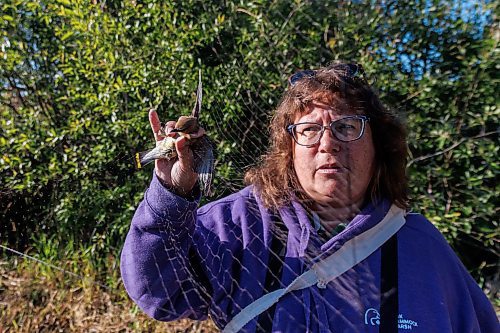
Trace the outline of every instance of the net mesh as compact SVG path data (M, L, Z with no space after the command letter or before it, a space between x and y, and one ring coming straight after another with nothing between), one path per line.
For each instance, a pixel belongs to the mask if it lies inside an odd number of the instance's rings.
M80 242L89 246L88 257L113 253L112 263L94 257L105 273L91 282L112 293L118 293L117 259L133 213L151 179L152 167L132 175L127 165L128 156L138 147L154 145L147 121L146 104L157 108L162 121L175 119L191 109L197 81L196 69L203 69L204 96L200 121L215 145L216 158L213 197L201 199L200 206L243 190L245 172L260 162L270 145L268 125L284 91L288 88L288 77L298 69L316 68L338 59L357 60L365 65L367 74L387 105L391 105L409 125L410 171L417 168L411 180L421 185L413 189L421 206L434 216L442 212L433 203L433 191L445 192L446 215L455 222L462 213L487 221L495 192L492 184L496 176L488 165L494 157L480 155L488 146L498 153L497 108L478 78L490 79L492 51L447 60L442 57L463 53L445 54L446 43L436 41L427 45L419 40L449 33L451 44L465 34L473 45L493 26L491 2L442 3L449 8L441 9L431 2L399 5L382 1L364 4L356 1L319 4L311 2L285 1L271 4L267 12L262 4L225 4L220 8L198 3L173 10L167 22L184 21L203 31L190 17L203 17L200 24L208 24L202 12L215 14L215 22L209 29L214 40L204 40L185 57L173 54L169 72L147 72L148 62L137 62L148 74L146 88L100 94L97 101L88 102L77 90L66 96L57 95L58 101L73 99L89 110L88 115L63 118L74 126L59 137L58 121L45 115L44 105L52 100L49 92L37 93L37 84L23 81L14 72L2 71L2 115L9 116L0 137L4 148L11 142L13 149L3 155L2 197L5 221L1 230L5 258L15 253L58 269L75 280L88 278L89 274L77 266L68 267L61 263L66 257L58 252L65 241L64 233L74 224L78 225ZM217 206L206 206L199 211L178 200L156 212L159 203L155 196L141 204L152 218L150 225L137 226L134 246L129 254L148 252L141 262L126 262L125 268L140 267L133 277L142 288L132 297L145 299L158 307L146 309L148 313L162 319L211 317L220 329L247 305L274 290L285 287L322 257L322 247L329 239L311 238L309 244L301 243L305 227L292 231L286 217L289 211L265 210L251 191L238 198L231 196ZM377 315L367 312L378 292L363 289L379 282L378 271L365 262L355 270L328 284L326 292L316 287L313 292L301 290L288 293L281 303L260 315L252 325L261 331L269 331L274 322L312 326L327 331L331 329L329 319L351 328L375 324ZM455 200L466 187L463 183L449 184L450 174L434 178L433 172L440 163L464 171L451 159L464 157L463 148L473 152L466 165L475 175L484 173L487 178L471 180L485 186L481 189L485 210L460 213ZM409 15L419 10L422 24L434 33L427 36L412 20L392 28L383 20L398 14L399 9ZM22 32L0 39L5 68L9 68L7 51ZM125 10L116 4L103 2L95 7L116 15ZM440 84L445 81L454 89L464 89L465 100L449 95ZM293 221L308 222L314 230L315 215L294 210L293 214L305 214ZM114 81L133 64L116 62ZM475 73L473 78L466 78L471 90L455 84L463 79L466 68ZM55 88L60 77L73 75L62 67L55 71ZM106 131L100 131L91 125L92 120L104 120ZM31 189L39 180L47 182L41 193ZM165 51L160 46L149 55L154 68L155 55ZM449 232L452 238L464 232L459 226ZM36 54L45 46L34 43L30 52ZM124 212L106 216L118 204ZM37 165L37 157L45 158L46 170ZM357 309L361 317L352 316L344 309ZM52 151L45 157L29 146L40 146L40 152ZM475 229L472 239L483 241L482 235ZM498 243L490 238L486 247L497 248ZM30 219L31 230L22 226L24 218ZM363 39L364 30L372 30L371 39ZM480 58L467 64L453 65L474 57ZM91 200L94 193L111 200ZM230 17L235 28L222 25ZM351 182L350 178L345 195L349 201ZM353 153L347 146L345 153L348 161ZM131 112L128 107L138 105L141 111ZM404 80L412 80L413 84L398 86ZM91 105L104 112L92 114ZM153 90L154 85L166 86L165 90ZM36 63L30 71L43 70ZM121 186L126 182L135 183L132 187ZM106 149L109 142L121 142ZM74 199L74 193L79 193L83 199ZM125 43L118 51L126 53ZM69 251L79 249L76 242ZM446 16L440 22L438 12ZM22 67L30 67L28 58ZM77 163L70 158L79 155ZM70 113L77 113L73 104ZM89 223L86 229L79 223ZM301 332L305 327L293 327Z

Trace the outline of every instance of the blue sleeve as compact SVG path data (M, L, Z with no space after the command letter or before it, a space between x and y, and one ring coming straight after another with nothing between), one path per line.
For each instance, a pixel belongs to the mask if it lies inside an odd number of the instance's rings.
M197 200L189 201L170 192L161 184L155 174L142 202L136 210L121 255L121 274L126 289L129 295L139 306L146 313L157 320L168 321L182 318L203 319L207 318L208 304L208 297L200 286L199 279L193 278L193 273L188 268L193 266L190 262L191 258L192 235L194 231L198 204Z

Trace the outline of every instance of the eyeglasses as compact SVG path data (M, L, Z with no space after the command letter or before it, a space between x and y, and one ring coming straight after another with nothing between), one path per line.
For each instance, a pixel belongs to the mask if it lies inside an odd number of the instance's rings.
M356 115L352 116L348 116L331 122L329 125L325 126L317 123L307 122L294 124L287 126L286 130L293 138L297 144L308 147L314 145L319 142L325 130L326 129L330 129L334 137L340 141L345 142L349 142L357 140L363 136L367 122L369 121L369 117L361 115Z
M338 63L327 67L326 71L330 70L335 71L338 75L344 79L350 80L359 78L365 81L364 74L365 73L362 65L354 63ZM297 82L304 78L315 78L317 70L306 69L295 73L289 77L289 82L290 86L294 86Z

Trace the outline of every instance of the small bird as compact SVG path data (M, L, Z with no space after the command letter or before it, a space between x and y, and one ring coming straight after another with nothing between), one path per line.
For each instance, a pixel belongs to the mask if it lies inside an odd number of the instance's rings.
M208 196L212 194L212 189L211 185L213 176L214 166L214 149L211 140L205 135L198 137L191 136L197 133L200 128L198 119L201 108L202 98L202 90L201 71L199 71L199 79L195 105L190 116L181 116L177 121L174 128L170 133L177 133L186 138L189 145L193 153L194 161L194 170L198 175L201 189L204 195ZM151 150L134 154L134 165L136 169L141 169L145 165L157 159L172 159L177 157L174 138L166 135L165 128L160 129L162 135L166 136L162 141L157 142L156 147Z

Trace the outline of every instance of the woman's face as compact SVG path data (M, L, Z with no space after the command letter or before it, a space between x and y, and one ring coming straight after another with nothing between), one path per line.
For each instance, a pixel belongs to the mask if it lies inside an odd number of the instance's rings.
M309 147L299 145L293 140L293 159L295 171L300 184L306 193L314 202L338 208L355 205L360 208L363 204L368 186L373 175L375 153L369 121L362 137L356 141L346 142L340 141L333 136L330 130L325 130L319 142ZM355 115L354 109L340 99L333 107L316 101L308 106L308 112L297 116L294 123L312 122L327 126L333 121L346 116Z

